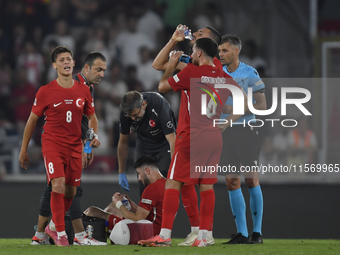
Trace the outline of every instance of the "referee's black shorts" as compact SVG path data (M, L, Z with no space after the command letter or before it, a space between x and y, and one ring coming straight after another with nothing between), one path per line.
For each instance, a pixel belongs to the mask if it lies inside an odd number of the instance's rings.
M220 162L220 166L230 166L238 170L235 172L228 172L225 174L233 173L240 174L240 166L258 166L259 157L260 151L260 141L258 133L258 128L254 128L247 125L246 126L240 125L233 125L232 127L228 127L222 134L223 140L223 147Z

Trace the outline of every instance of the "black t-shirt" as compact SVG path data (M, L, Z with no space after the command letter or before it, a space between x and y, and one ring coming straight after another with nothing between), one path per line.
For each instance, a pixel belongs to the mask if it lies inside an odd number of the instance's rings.
M165 136L176 131L177 123L174 113L165 98L158 93L154 92L143 92L142 95L147 104L143 118L139 121L134 121L122 111L120 114L120 133L126 135L135 132L137 133L136 138L136 147L137 151L141 151L145 154L151 154L162 150L169 149L169 144Z
M90 91L92 96L93 99L94 97L94 87L91 83L91 85L89 85L87 80L83 74L81 73L79 73L74 76L74 79L89 86ZM86 138L86 133L89 128L88 123L88 119L84 114L82 117L81 131L82 129L82 140L85 140Z

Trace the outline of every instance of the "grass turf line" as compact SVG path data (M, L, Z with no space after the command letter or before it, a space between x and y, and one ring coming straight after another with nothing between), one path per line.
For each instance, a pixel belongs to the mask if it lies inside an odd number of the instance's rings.
M197 247L184 247L176 245L184 239L172 239L172 247L141 247L136 245L126 246L115 245L101 246L80 246L58 247L51 245L34 246L30 244L31 239L0 239L0 255L11 254L29 255L44 254L55 255L64 254L98 255L101 254L133 254L137 255L152 254L213 254L244 255L249 254L253 255L258 254L276 254L274 255L289 254L309 255L320 254L324 255L333 254L340 254L340 240L325 240L303 239L265 239L263 245L224 245L220 243L227 241L224 239L215 239L215 245L201 248Z

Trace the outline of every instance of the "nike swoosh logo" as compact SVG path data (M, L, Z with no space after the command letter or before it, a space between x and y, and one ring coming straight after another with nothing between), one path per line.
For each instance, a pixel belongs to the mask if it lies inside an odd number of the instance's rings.
M77 179L75 179L75 182L77 182L81 180L81 178Z
M61 104L63 103L61 102L57 104L54 104L54 107L56 107L60 105Z
M168 152L171 152L169 149Z

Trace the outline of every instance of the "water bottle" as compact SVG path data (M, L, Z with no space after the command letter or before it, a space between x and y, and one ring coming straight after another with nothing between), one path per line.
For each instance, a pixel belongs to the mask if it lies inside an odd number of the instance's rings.
M84 148L84 152L87 153L91 153L92 151L92 147L89 146L94 137L94 133L93 128L89 128L86 134L86 138L87 140Z
M178 28L180 31L184 31L185 37L185 39L192 40L193 40L193 37L191 31L189 29L185 29L183 25L182 25Z
M192 63L192 58L188 55L184 54L183 53L179 59L180 62L188 63Z
M131 210L131 205L126 197L124 195L122 202L125 207L127 210Z
M184 32L185 36L185 39L192 40L193 40L193 38L192 34L189 30L185 30Z

